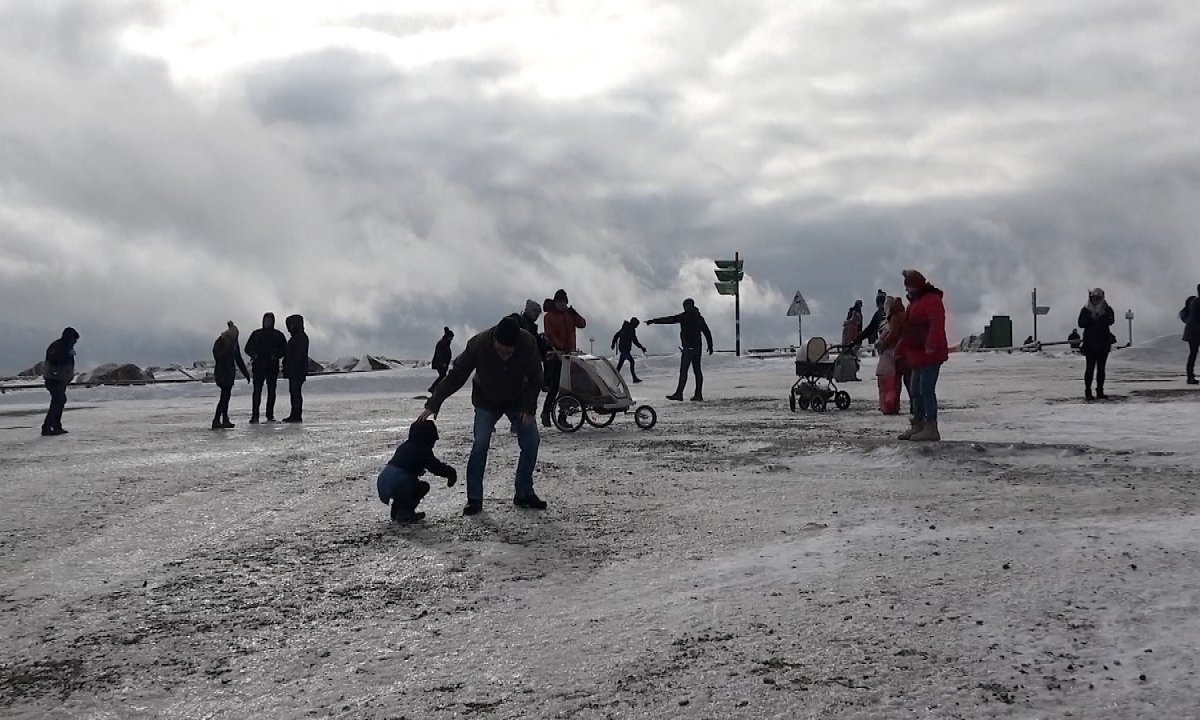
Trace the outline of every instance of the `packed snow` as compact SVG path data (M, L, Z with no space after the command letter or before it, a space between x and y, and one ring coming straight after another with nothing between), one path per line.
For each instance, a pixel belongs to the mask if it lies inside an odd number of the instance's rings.
M1177 339L1113 354L1107 403L1082 402L1082 359L1069 353L957 354L943 370L940 445L895 441L907 421L876 412L872 360L865 360L849 411L789 413L792 360L706 357L706 403L670 403L675 358L641 360L635 394L658 409L659 425L646 433L623 417L607 429L543 435L536 490L551 506L543 514L511 506L517 440L501 428L493 442L484 515L462 518L463 490L434 479L422 526L395 527L375 495L374 478L419 411L431 371L411 368L313 378L306 386L305 425L247 425L250 387L239 382L232 406L236 430L208 430L216 392L212 385L71 388L63 438L37 437L47 393L29 390L0 395L0 714L5 717L186 718L1184 718L1200 716L1200 573L1198 504L1200 396L1184 383ZM438 455L464 471L470 443L469 391L463 390L441 412Z

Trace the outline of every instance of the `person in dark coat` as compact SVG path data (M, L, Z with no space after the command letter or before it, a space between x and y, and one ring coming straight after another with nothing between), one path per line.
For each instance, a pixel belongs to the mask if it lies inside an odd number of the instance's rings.
M876 309L871 319L867 325L852 341L852 346L857 347L861 345L865 339L873 347L877 343L881 327L886 319L887 315L885 305L888 298L887 294L881 289L877 291L875 300L876 304Z
M43 374L45 385L51 396L50 405L41 429L41 436L56 436L68 433L62 426L62 417L67 401L66 387L74 380L75 356L75 346L80 336L74 328L66 327L60 337L48 346L45 355Z
M377 481L378 496L384 504L391 504L390 516L393 521L399 523L419 522L426 514L415 510L430 488L429 483L420 479L427 471L447 479L447 487L453 487L457 481L457 473L454 468L438 459L432 450L438 439L437 427L432 420L414 422L410 428L408 439L397 448L392 458L379 475Z
M548 505L534 493L533 475L540 445L539 429L536 421L537 401L542 384L542 364L535 339L510 316L503 319L494 327L477 334L468 341L465 349L454 361L446 378L435 391L417 420L424 421L436 416L448 398L462 388L473 375L472 402L474 409L473 443L466 474L467 502L462 514L475 515L482 511L484 477L491 437L500 418L505 416L517 426L520 455L517 465L513 503L520 508L544 510Z
M283 374L288 379L291 404L289 416L282 420L286 423L303 423L303 402L302 389L308 373L309 353L309 340L304 328L304 317L298 314L293 314L286 318L285 325L291 336L288 340L283 361Z
M692 401L703 401L703 376L701 364L702 354L702 338L707 341L708 354L713 355L713 342L711 332L705 320L696 306L693 299L689 298L683 302L683 312L676 315L647 320L647 325L662 324L680 324L681 364L678 384L675 392L666 398L675 401L682 401L690 367L695 374L696 384Z
M455 334L447 327L444 327L444 333L442 337L436 345L431 365L434 370L438 372L438 376L431 385L428 391L431 395L438 385L445 377L448 371L452 358L451 344Z
M640 325L640 320L634 317L623 323L622 327L614 336L611 343L611 348L617 350L619 354L619 360L616 370L620 372L625 362L629 361L632 382L636 384L642 381L637 377L635 360L632 354L632 348L636 345L643 353L647 352L646 348L641 344L637 336L637 329Z
M1072 329L1072 330L1067 339L1068 344L1072 351L1078 352L1081 348L1082 343L1082 339L1077 329Z
M1081 348L1086 360L1085 378L1085 398L1089 401L1096 399L1105 400L1104 388L1106 377L1106 365L1109 354L1116 340L1111 331L1115 321L1115 313L1107 302L1103 289L1097 288L1089 291L1089 301L1081 310L1077 325L1084 330ZM1094 397L1092 389L1093 376L1095 380L1096 391Z
M232 320L227 322L227 329L214 341L213 354L215 363L214 374L215 381L220 391L220 396L212 423L212 429L230 429L236 426L230 421L228 412L232 389L236 378L236 370L240 370L247 383L251 382L250 375L243 359L238 341L239 330Z
M267 390L266 417L269 422L275 421L274 410L277 392L277 382L280 370L280 363L286 353L287 339L275 326L275 314L268 312L263 315L262 327L253 331L245 344L245 355L250 358L250 366L253 379L253 391L251 425L259 422L259 413L264 383Z
M1191 385L1200 384L1195 374L1195 366L1200 345L1200 297L1200 284L1197 288L1198 295L1189 297L1179 315L1181 321L1185 323L1185 328L1183 336L1183 340L1188 343L1189 351L1186 367L1187 383Z

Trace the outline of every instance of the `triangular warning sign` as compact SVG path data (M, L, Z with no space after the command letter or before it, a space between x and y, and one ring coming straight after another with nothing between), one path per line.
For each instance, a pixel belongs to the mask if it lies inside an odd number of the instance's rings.
M799 316L812 315L807 303L801 293L797 290L795 297L788 310L787 316Z

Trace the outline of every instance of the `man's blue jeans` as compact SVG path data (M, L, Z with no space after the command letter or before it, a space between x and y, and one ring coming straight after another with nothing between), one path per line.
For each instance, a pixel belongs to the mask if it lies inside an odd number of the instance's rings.
M936 386L940 372L940 364L912 370L911 377L910 394L912 413L915 420L922 421L936 422L938 413L938 403L936 395Z
M519 412L498 413L476 407L473 433L474 441L468 462L466 478L468 501L483 501L484 477L492 434L500 418L506 416L516 429L520 451L515 480L515 498L527 498L534 495L533 474L540 444L540 436L537 423L531 419L522 419Z

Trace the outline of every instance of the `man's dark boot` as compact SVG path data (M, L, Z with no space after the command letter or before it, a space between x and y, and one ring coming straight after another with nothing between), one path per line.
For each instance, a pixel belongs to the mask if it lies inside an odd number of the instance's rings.
M465 516L471 516L479 514L482 510L482 500L469 500L461 513Z
M692 397L691 400L695 402L703 402L704 399L701 393L697 391Z
M252 414L252 416L249 421L250 424L259 424L260 420L258 414Z
M215 418L212 422L211 429L215 430L219 430L224 429L224 425L219 418Z
M1091 402L1095 399L1091 388L1089 387L1085 389L1085 401Z
M677 392L671 395L666 396L666 399L674 401L683 401L684 399L681 393L677 391Z
M517 507L527 509L532 509L543 510L547 508L547 503L536 495L531 493L530 495L523 497L514 497L513 504Z
M541 422L543 426L548 428L552 426L550 411L548 408L544 408L541 414Z
M53 429L47 426L43 425L41 429L41 436L53 436L56 434Z

